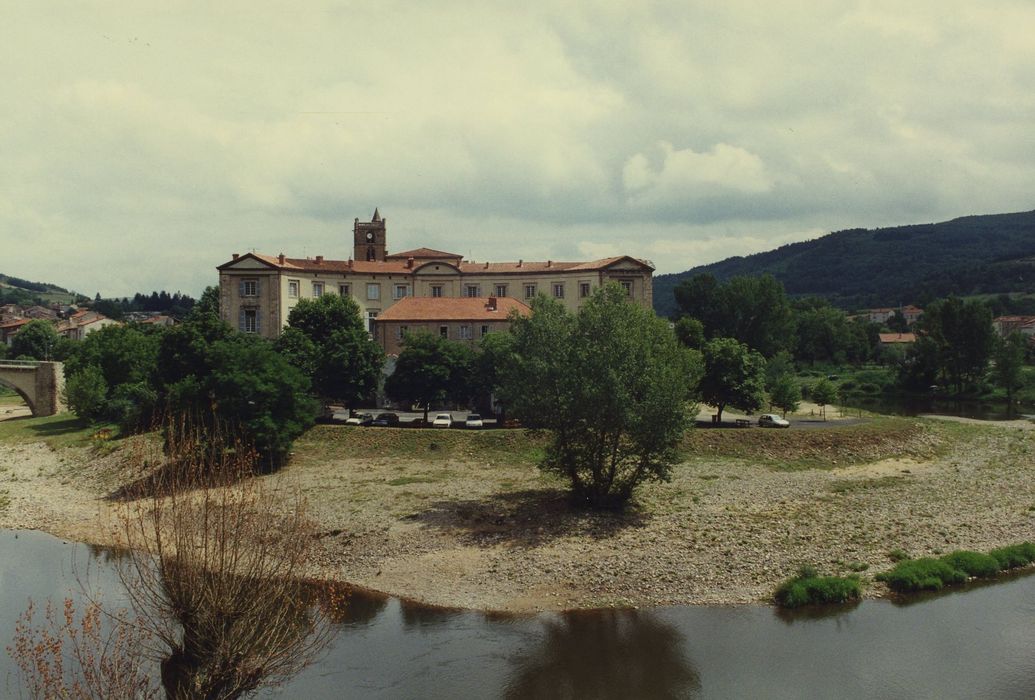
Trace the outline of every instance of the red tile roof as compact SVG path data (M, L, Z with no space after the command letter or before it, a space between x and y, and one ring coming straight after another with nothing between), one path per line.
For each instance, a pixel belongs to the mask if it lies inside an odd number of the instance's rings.
M526 317L531 314L531 309L524 303L509 297L407 297L398 301L377 317L376 322L393 321L493 321L506 320L512 310ZM496 302L495 310L490 309L493 298Z
M19 319L0 324L0 328L12 328L19 327L23 325L27 324L36 319Z
M250 253L240 256L238 260L251 257L267 264L271 267L287 271L342 273L387 273L408 274L417 268L408 267L406 258L391 256L385 261L347 261L318 258L291 258L254 253ZM623 260L628 260L645 267L654 268L648 261L625 256L617 256L588 262L525 262L474 263L467 261L460 262L459 268L463 273L504 274L513 273L544 272L599 271ZM225 269L233 266L237 259L220 265L217 269ZM450 259L455 260L458 256L448 258L435 256L427 259ZM429 249L416 249L439 253ZM453 254L442 254L449 257Z
M463 255L441 251L423 247L417 249L390 254L385 255L386 260L411 258L418 259L461 259Z
M879 336L880 343L888 344L897 343L915 343L916 337L914 333L880 333Z

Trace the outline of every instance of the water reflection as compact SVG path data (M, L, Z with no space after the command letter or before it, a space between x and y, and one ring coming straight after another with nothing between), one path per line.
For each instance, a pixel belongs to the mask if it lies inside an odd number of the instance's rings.
M774 608L774 615L781 621L788 625L792 625L796 623L842 618L860 606L862 600L854 600L842 604L832 605L822 605L806 606L794 609L787 609L778 607Z
M511 658L512 671L506 685L506 698L683 698L692 696L700 687L699 675L683 652L685 639L676 629L648 613L642 614L636 610L603 610L565 613L544 621L544 635L534 648Z

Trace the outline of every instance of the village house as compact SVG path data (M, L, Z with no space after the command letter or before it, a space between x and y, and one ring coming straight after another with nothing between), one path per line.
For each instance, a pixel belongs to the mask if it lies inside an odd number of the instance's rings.
M407 297L394 304L375 320L373 337L389 355L399 353L403 339L408 333L425 332L436 334L448 339L473 345L490 333L505 330L510 326L508 318L512 312L525 316L532 314L530 307L518 300L506 297Z
M896 311L900 312L909 326L914 325L924 313L922 309L913 305L907 305L899 308L887 307L877 308L865 310L863 313L870 322L881 324L885 324L894 316Z
M66 319L57 323L56 328L57 333L72 340L82 340L89 334L109 325L122 325L121 322L111 319L97 312L86 310L82 310L74 313Z
M1001 316L993 319L993 327L998 335L1004 338L1016 332L1026 337L1030 340L1035 340L1035 316L1012 315L1010 316Z
M879 342L881 346L902 345L914 344L916 340L916 335L913 333L879 333Z
M358 304L369 331L375 335L377 319L400 302L409 298L432 299L476 299L469 309L484 308L489 297L497 299L497 306L509 306L514 299L526 304L540 294L555 298L571 311L577 310L598 288L612 281L622 286L632 301L650 309L652 302L652 276L654 268L650 262L627 256L580 262L545 261L477 262L466 260L459 254L424 248L389 254L387 243L387 222L376 209L370 222L354 221L352 256L346 260L334 260L321 256L296 258L255 253L234 254L231 260L218 266L221 317L241 331L273 339L279 335L298 299L334 294L352 297ZM465 321L473 328L481 323L480 311L473 318L452 320Z

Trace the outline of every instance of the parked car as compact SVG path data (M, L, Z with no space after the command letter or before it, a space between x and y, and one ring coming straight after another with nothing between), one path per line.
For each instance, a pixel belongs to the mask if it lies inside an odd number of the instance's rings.
M465 424L466 428L472 428L479 429L484 427L483 420L480 414L474 413L470 413L467 417Z
M788 421L775 414L761 414L758 419L758 424L760 427L781 428L789 428L790 424Z
M432 427L437 428L451 428L453 423L452 415L448 413L441 413L436 415L432 423Z
M367 426L371 425L374 419L370 413L359 412L345 420L347 425L352 425Z
M372 422L372 426L387 427L391 427L398 426L400 422L399 416L396 413L386 412L378 415Z

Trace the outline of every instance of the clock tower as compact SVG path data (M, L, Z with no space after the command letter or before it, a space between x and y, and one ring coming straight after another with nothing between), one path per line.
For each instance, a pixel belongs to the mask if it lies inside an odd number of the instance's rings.
M379 211L375 209L371 222L361 222L356 217L354 225L354 252L353 259L357 261L375 261L384 262L386 253L386 220L380 216Z

